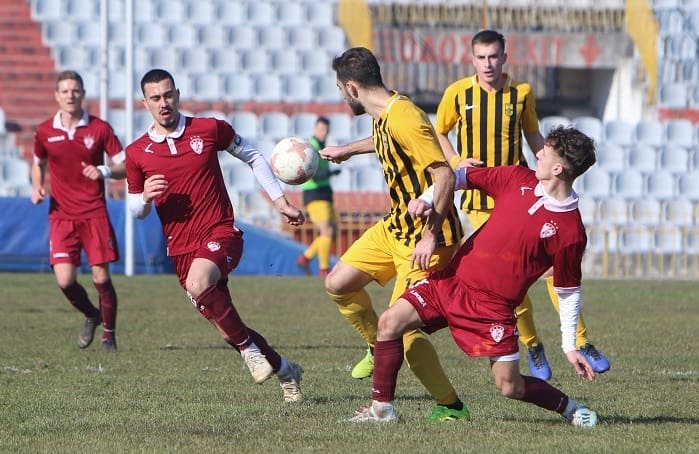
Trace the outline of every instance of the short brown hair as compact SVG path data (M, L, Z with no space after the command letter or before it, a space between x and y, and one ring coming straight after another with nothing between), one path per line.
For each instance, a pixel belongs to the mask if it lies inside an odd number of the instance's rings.
M500 44L501 50L504 54L505 48L505 40L504 36L500 33L494 30L483 30L474 35L471 41L471 45L472 49L477 44L491 44L497 42Z
M144 91L145 84L150 83L157 83L164 80L169 79L172 83L173 87L175 87L174 77L166 70L155 68L157 69L152 69L145 73L140 82L140 86L143 94L145 95L145 89Z
M559 126L551 130L547 136L545 143L552 148L563 159L565 171L571 181L584 173L591 166L596 162L595 145L593 140L589 137L575 128Z
M79 73L75 71L71 70L66 70L61 72L57 75L56 84L56 90L58 90L58 85L61 81L66 80L74 80L78 82L82 90L85 91L84 86L83 80Z
M364 87L382 87L384 86L378 62L375 56L369 49L362 47L355 47L347 50L341 55L333 59L332 68L336 73L337 79L343 82L353 81Z

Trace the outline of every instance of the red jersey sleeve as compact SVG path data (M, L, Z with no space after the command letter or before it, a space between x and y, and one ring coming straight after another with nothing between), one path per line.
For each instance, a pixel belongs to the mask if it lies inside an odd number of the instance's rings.
M34 154L37 158L42 159L46 159L48 156L47 150L44 146L40 130L37 129L34 136Z
M134 146L128 146L126 153L126 176L128 187L128 192L132 194L138 194L143 192L144 186L145 176L140 167L134 158L133 154L138 152Z
M555 253L553 258L554 280L554 287L559 288L580 288L582 275L581 266L583 256L586 246L586 240L583 238L582 240L565 246Z
M104 146L105 151L108 156L112 157L123 150L122 144L109 123L105 123L104 126L105 133Z
M485 191L488 195L494 198L503 191L513 184L517 184L513 181L519 178L524 181L526 177L530 177L532 172L529 170L517 165L512 165L508 166L488 167L470 167L466 169L467 189L477 189Z
M230 124L223 120L216 119L216 134L217 144L218 150L224 150L228 149L231 144L236 136L236 134L234 130Z

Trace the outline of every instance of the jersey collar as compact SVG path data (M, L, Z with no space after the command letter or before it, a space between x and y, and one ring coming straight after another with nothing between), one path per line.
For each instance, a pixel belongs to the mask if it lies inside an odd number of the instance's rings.
M384 118L388 116L389 112L393 106L396 101L404 97L402 95L396 91L393 91L393 95L390 97L388 102L386 106L382 112L381 111L380 117Z
M155 130L155 123L152 123L147 130L149 137L152 142L161 143L167 138L171 138L176 139L180 138L183 134L185 129L186 119L185 115L180 113L177 127L174 131L169 133L166 135L162 135L158 134Z
M511 81L510 77L508 73L503 72L503 76L505 80L503 86L500 90L496 90L498 91L502 91L504 92L508 90L510 86L511 82ZM472 75L472 84L475 88L475 86L479 86L480 87L479 83L479 79L477 74Z
M63 126L61 119L61 111L58 111L55 115L53 119L53 128L67 132L71 132L67 128ZM81 118L77 124L75 130L79 127L83 127L88 125L89 121L89 116L86 111L83 110Z
M542 206L549 211L556 212L566 212L575 210L578 206L579 196L575 191L572 191L570 196L565 201L559 201L549 196L544 190L543 185L539 182L534 190L534 195L539 198L528 210L531 215Z

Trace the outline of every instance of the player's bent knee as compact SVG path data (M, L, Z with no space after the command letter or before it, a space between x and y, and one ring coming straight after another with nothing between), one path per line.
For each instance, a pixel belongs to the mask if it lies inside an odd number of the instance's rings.
M208 288L212 286L212 284L205 280L201 279L190 279L188 278L185 285L186 291L190 293L195 299L204 292Z
M516 381L504 380L496 380L496 385L503 396L508 398L517 400L521 398L523 394L524 390L522 385Z
M399 318L395 316L394 311L388 310L381 315L378 322L378 334L377 336L379 340L391 340L401 337L406 330Z

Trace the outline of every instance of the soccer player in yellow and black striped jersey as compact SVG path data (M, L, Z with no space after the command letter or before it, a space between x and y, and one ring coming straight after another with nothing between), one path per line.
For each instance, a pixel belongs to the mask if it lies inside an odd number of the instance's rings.
M482 30L474 36L471 43L476 74L452 83L445 91L438 107L435 128L446 157L453 168L462 165L500 166L505 165L528 165L522 153L522 134L531 148L535 153L543 147L544 140L540 133L535 106L535 96L529 84L511 79L502 69L507 59L504 36L494 30ZM528 347L530 372L538 378L549 380L551 375L542 344L537 335L533 319L531 301L527 295L517 311L520 341ZM493 200L480 191L467 190L463 192L462 205L474 230L486 222L493 208ZM586 339L586 325L581 315L579 321L576 339L577 347L586 357L597 373L609 370L609 361ZM553 277L547 277L546 282L553 306L558 310L558 300L553 288ZM457 154L448 138L448 134L456 126Z
M384 286L395 277L390 304L410 285L426 277L430 271L445 266L464 234L453 201L454 176L444 156L433 128L426 114L404 96L389 90L384 86L377 60L367 48L351 48L332 61L339 89L355 115L367 113L373 117L373 136L344 146L327 147L321 151L321 156L334 162L341 162L356 154L375 152L381 162L391 201L391 212L365 232L342 256L325 280L326 290L342 314L370 346L365 358L351 371L354 378L367 378L373 374L373 358L386 354L376 343L378 318L364 287L373 280ZM408 365L437 402L430 418L434 420L468 419L468 410L458 398L454 389L444 373L434 349L422 332L414 330L404 336L402 345ZM436 212L426 219L411 219L406 204L433 184L439 201L435 203Z

